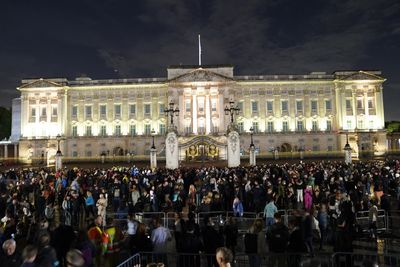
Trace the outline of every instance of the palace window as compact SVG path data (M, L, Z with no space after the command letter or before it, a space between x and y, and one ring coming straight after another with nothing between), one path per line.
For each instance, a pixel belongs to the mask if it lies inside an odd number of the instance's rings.
M217 99L211 99L211 106L212 112L216 112L217 110Z
M268 121L267 124L267 132L271 133L272 132L274 131L274 126L273 121Z
M135 115L136 113L136 104L130 104L130 113L131 115Z
M107 134L106 126L105 125L101 125L100 130L100 135L104 137L104 136L108 135Z
M369 109L373 109L374 108L374 104L373 99L368 99L368 107Z
M254 133L258 133L259 131L259 126L258 122L253 122L252 125L253 131Z
M106 115L106 105L100 105L100 115L101 117L105 117Z
M311 100L311 111L312 113L316 113L317 111L318 106L317 101L318 100Z
M132 136L136 136L136 126L137 125L133 124L131 125L130 126L130 135Z
M74 105L73 107L72 105L72 115L73 117L77 117L78 113L78 106Z
M303 120L298 120L297 123L297 131L304 131L304 124Z
M297 102L296 100L296 108L297 112L302 112L303 110L303 101L302 100L298 100Z
M121 125L116 125L115 128L115 135L117 136L121 136Z
M244 106L243 101L239 101L241 102L238 102L238 106L240 114L241 113L243 113L243 110Z
M346 122L347 126L347 129L352 129L352 121L351 120L347 120L347 124Z
M318 131L318 122L315 120L313 120L312 123L312 131Z
M86 126L86 130L85 135L88 136L92 136L92 127L90 126Z
M364 121L363 120L359 120L357 124L357 128L360 129L364 129Z
M283 100L281 103L281 111L284 112L288 112L288 102L287 100Z
M53 117L57 117L58 115L58 111L57 107L52 107L52 115Z
M346 110L348 110L352 109L351 99L346 99Z
M165 110L165 104L164 103L160 103L159 106L159 112L160 114L164 114Z
M239 133L243 133L244 129L244 125L243 122L239 122L237 125L238 127L238 131Z
M332 104L331 100L327 100L326 99L325 104L326 111L331 111L332 109Z
M46 107L42 107L41 114L42 117L46 117L47 115L47 111Z
M273 101L267 101L267 113L272 115L273 113Z
M159 134L161 135L165 135L166 131L166 127L164 123L160 123L162 124L159 124Z
M77 126L72 126L72 137L77 137Z
M144 130L144 134L147 135L151 135L151 125L149 124L145 124Z
M114 107L115 113L115 117L120 117L121 115L121 106L120 104L116 104Z
M332 121L331 120L327 120L326 124L327 123L326 127L327 125L326 129L327 131L331 131L332 129Z
M283 121L282 124L282 132L288 132L289 131L288 122L289 121Z
M31 109L31 117L34 118L36 117L36 109L37 108L33 107Z
M144 104L144 115L150 115L151 113L151 104Z
M192 132L192 128L189 124L189 126L185 126L185 130L184 128L185 134L191 134Z
M92 106L85 106L85 118L87 119L91 119L92 115Z
M375 121L371 120L369 122L369 129L374 129L374 122Z
M185 110L186 112L190 112L191 110L191 103L190 99L186 99L185 104Z
M357 99L357 109L363 109L363 101L360 97L360 99Z
M203 111L204 113L204 98L199 98L198 101L198 111L202 113Z
M252 101L251 105L252 107L252 113L258 113L258 102L256 101Z

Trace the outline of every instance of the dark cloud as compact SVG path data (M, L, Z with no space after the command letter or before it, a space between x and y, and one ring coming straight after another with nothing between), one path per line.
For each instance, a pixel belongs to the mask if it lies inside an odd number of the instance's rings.
M166 66L174 64L197 64L197 34L202 33L203 64L234 64L238 74L303 73L313 71L332 71L340 69L381 69L388 80L385 86L386 119L400 119L400 113L393 100L400 97L398 90L400 79L396 73L400 54L398 46L400 39L400 2L396 0L360 0L356 1L338 0L317 0L303 1L281 0L268 1L262 0L212 0L208 1L162 0L133 1L123 0L84 0L80 1L10 1L4 9L0 10L0 31L2 38L0 45L0 90L8 92L8 96L0 100L0 104L9 106L11 97L17 95L15 88L23 77L52 77L59 76L73 78L83 73L96 78L166 76Z

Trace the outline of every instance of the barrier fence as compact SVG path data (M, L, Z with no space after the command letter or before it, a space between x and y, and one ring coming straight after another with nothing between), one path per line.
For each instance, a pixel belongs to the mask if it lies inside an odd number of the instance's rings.
M212 212L201 212L195 213L195 220L202 228L204 225L204 218L208 217L212 221L215 226L224 225L228 217L234 217L236 225L237 225L239 232L245 232L250 228L256 218L263 218L264 214L263 213L247 212L243 213L243 216L237 217L233 212L219 211ZM383 210L378 210L377 225L377 232L387 232L400 237L400 230L398 226L400 223L400 211L391 211L387 212ZM135 213L135 219L140 222L149 225L156 219L160 220L162 225L170 230L174 230L175 218L175 212L142 212L138 213ZM368 232L370 227L369 216L369 211L360 211L356 213L356 221L359 228L364 232ZM282 217L282 220L287 227L289 221L302 214L297 210L293 210L278 210ZM127 213L108 213L107 218L113 218L118 222L122 223L126 222L128 215ZM182 218L187 219L189 214L186 211L182 213Z
M308 254L290 253L267 253L262 255L258 254L236 254L232 266L238 267L245 266L250 266L254 263L259 263L255 266L264 266L273 267L278 266L329 267L351 267L378 266L383 267L400 266L400 255L384 253L385 254L361 253L335 253L331 254L325 253L317 254L310 258ZM163 263L167 266L190 267L210 266L215 260L215 254L206 254L200 253L196 254L176 253L161 253L139 252L116 267L132 267L145 266L149 263Z

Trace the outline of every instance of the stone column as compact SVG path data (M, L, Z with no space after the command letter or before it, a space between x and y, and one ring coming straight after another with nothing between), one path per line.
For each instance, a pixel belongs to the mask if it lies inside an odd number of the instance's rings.
M205 104L205 109L206 119L205 126L206 134L209 134L211 129L211 118L210 102L209 95L207 94L205 98L206 103Z
M255 148L254 146L250 146L250 159L249 157L250 163L249 161L250 166L255 166L256 164L256 153Z
M197 134L197 96L194 94L192 97L192 121L193 129L192 129L194 134Z
M153 171L156 167L157 169L157 152L156 148L151 148L150 151L150 166Z
M14 144L14 160L17 161L18 159L18 148L17 144Z
M228 154L227 152L228 160L228 167L236 167L240 165L240 140L238 132L234 130L233 130L228 133L227 144Z
M179 151L177 134L173 131L170 131L167 135L165 145L166 143L166 168L169 169L177 169L179 166Z

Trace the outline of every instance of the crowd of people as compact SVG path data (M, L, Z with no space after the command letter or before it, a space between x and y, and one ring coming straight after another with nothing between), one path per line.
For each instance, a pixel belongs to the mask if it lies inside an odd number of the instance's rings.
M252 225L245 236L245 252L249 254L250 266L259 266L261 254L269 252L306 252L314 255L314 241L316 234L319 241L319 249L323 250L327 243L331 244L335 251L352 251L352 239L357 229L355 215L356 211L369 211L369 223L370 237L375 239L379 209L389 210L400 208L400 161L357 162L350 165L328 161L291 164L268 164L251 167L225 168L210 167L196 168L181 168L174 170L126 167L82 169L76 168L56 171L44 168L36 169L13 169L0 173L0 244L2 248L0 261L8 266L115 266L123 253L150 252L162 255L166 252L170 240L175 241L175 252L215 254L217 248L225 246L235 255L239 233L237 223L249 213L262 214ZM172 229L167 228L160 217L155 217L152 224L141 222L136 215L147 212L176 212L175 222ZM197 217L199 213L204 214L215 211L227 211L232 215L217 221L206 215L201 217L201 224ZM286 226L278 210L293 210ZM199 258L178 259L194 266L199 264ZM208 257L208 266L217 266L216 257ZM395 198L398 207L390 206Z

